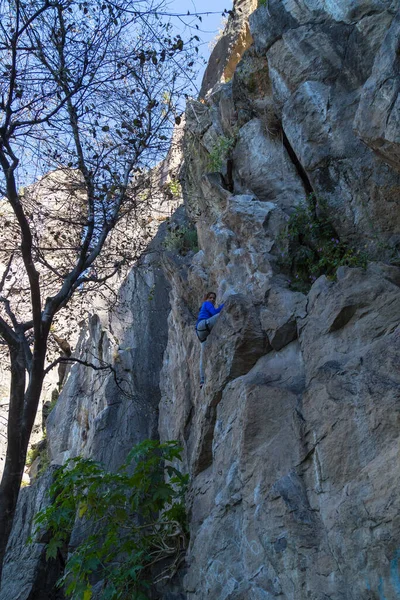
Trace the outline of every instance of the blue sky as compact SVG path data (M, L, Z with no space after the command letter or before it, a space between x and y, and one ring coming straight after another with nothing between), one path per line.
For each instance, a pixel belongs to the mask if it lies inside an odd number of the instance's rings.
M199 54L207 61L210 54L210 50L209 46L210 42L216 35L221 27L223 9L231 10L233 4L232 0L167 0L168 8L170 12L186 14L189 10L192 13L205 13L209 12L211 14L202 14L202 22L200 23L198 19L193 18L192 22L193 26L197 23L200 30L196 32L202 41L199 45ZM199 74L197 82L198 88L200 85L205 66L204 66ZM184 27L182 23L182 32Z

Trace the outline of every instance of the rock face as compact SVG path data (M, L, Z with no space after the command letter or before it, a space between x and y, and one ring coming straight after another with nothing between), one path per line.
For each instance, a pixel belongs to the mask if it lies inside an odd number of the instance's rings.
M196 222L201 250L188 262L168 260L166 266L172 285L168 340L161 380L162 394L159 430L162 439L179 438L185 447L185 467L192 477L188 504L191 536L184 587L188 599L264 600L275 597L290 600L394 600L400 598L398 472L400 385L400 269L396 265L400 228L398 154L398 40L400 23L395 2L285 2L270 0L249 16L254 45L245 52L230 83L215 86L204 103L191 102L188 106L185 145L184 189L187 213ZM279 270L278 256L286 219L311 191L325 199L337 236L368 252L368 269L340 267L335 280L319 277L307 295L294 291ZM208 289L214 289L225 306L205 345L205 386L200 390L198 368L200 346L193 329L199 301Z
M146 255L131 272L120 290L113 311L103 313L103 321L94 315L82 332L77 349L80 359L100 366L104 364L113 367L100 372L77 365L73 366L57 403L47 419L47 436L49 460L54 464L63 464L68 458L79 455L95 458L111 469L118 468L134 444L157 435L158 406L160 395L158 382L167 335L167 316L169 309L169 285L160 267L159 254L166 227L152 243ZM49 475L45 474L32 486L22 490L0 592L0 599L39 600L58 600L56 581L62 571L60 565L45 560L45 544L27 545L26 539L32 534L32 518L48 500Z
M399 99L400 81L400 60L399 56L400 38L399 28L400 14L397 14L375 59L370 77L364 85L356 117L355 124L358 134L368 145L399 171L400 165L399 141L400 137L399 127L400 103Z
M257 8L257 0L234 0L233 5L233 11L229 16L227 23L222 35L217 40L204 74L200 92L200 97L204 97L213 88L216 83L230 80L234 73L237 65L244 52L252 43L252 38L250 32L248 21L248 17Z
M58 463L78 454L95 457L116 469L134 441L158 435L163 440L179 439L184 449L183 469L191 475L188 499L190 542L185 568L170 589L157 595L165 600L323 600L398 600L400 596L400 472L398 468L400 435L400 276L398 245L400 240L398 123L398 44L400 25L397 2L393 0L268 0L249 16L253 45L244 52L229 83L221 83L223 70L217 72L204 102L190 101L187 108L182 181L186 209L179 209L173 226L178 233L195 222L199 246L184 252L155 243L126 279L114 310L93 318L82 332L78 350L83 361L95 356L115 369L98 374L73 366L55 409L47 420L50 458ZM311 192L324 201L338 238L367 253L367 268L340 266L334 279L320 276L305 294L296 291L287 273L280 272L280 252L286 242L286 222ZM225 305L204 347L205 386L200 390L198 373L200 349L194 326L202 296L211 289ZM14 536L7 563L8 579L18 570L18 552ZM27 587L20 581L21 589L33 589L44 579L35 574ZM32 573L39 573L43 552L39 548ZM25 505L22 500L15 531L19 529ZM0 600L14 598L2 590ZM250 10L251 3L236 4Z
M43 509L49 505L49 499L48 489L51 484L53 468L50 468L35 484L28 488L22 489L20 493L18 509L14 523L4 567L0 597L4 600L16 599L21 600L64 600L64 595L61 590L56 588L56 581L62 575L63 569L62 563L59 558L46 561L45 554L48 539L44 535L31 544L26 541L34 532L33 519L37 511Z
M396 366L400 349L400 308L399 270L372 264L367 272L357 269L343 269L336 283L320 278L309 293L307 315L298 316L299 340L290 341L277 352L273 350L225 380L221 390L219 380L222 372L219 356L225 354L231 329L229 323L238 309L234 296L207 342L210 359L207 365L207 386L198 395L193 406L189 436L187 422L178 411L176 420L168 405L168 418L181 423L181 429L167 432L186 439L193 478L191 497L191 544L186 588L189 598L313 598L377 598L376 593L384 589L382 597L393 599L398 597L397 574L400 505L396 489L400 482L398 468L399 371ZM203 445L189 443L203 431Z
M302 2L285 2L273 0L250 15L250 25L258 56L263 56L267 64L276 116L282 125L284 134L301 165L314 192L328 201L336 215L335 224L340 234L367 244L371 250L376 247L374 237L391 246L398 242L399 222L399 182L398 171L387 167L395 163L396 129L396 100L398 103L398 57L396 53L399 25L395 2Z

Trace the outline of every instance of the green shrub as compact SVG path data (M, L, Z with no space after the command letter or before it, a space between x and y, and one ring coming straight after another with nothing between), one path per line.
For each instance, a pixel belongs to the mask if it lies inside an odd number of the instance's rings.
M265 6L267 6L267 0L258 0L258 7Z
M26 460L26 466L30 466L40 454L40 451L36 444L28 450Z
M327 204L322 200L316 199L314 195L310 195L304 204L297 206L288 221L286 232L278 239L281 250L278 262L283 271L291 275L291 288L306 293L312 284L319 276L324 274L329 278L333 278L338 267L343 265L355 267L365 267L367 263L367 255L355 249L340 240L328 216Z
M186 255L190 251L198 252L199 249L198 244L197 230L193 227L181 226L177 228L170 230L167 235L163 246L169 251L175 251L182 255Z
M236 141L236 135L229 138L225 136L220 136L213 147L209 155L208 162L208 170L211 172L218 172L221 170L224 163L229 156L231 151L235 145Z
M50 532L51 538L46 551L47 559L55 557L60 549L66 549L76 517L84 520L85 529L91 531L81 543L69 553L64 573L58 583L73 600L90 600L94 581L103 580L101 600L118 600L125 598L136 600L147 600L152 566L159 564L163 568L153 578L153 583L173 575L179 566L186 546L187 530L184 500L188 477L170 464L181 459L182 449L175 440L163 443L147 440L133 448L123 466L115 473L108 472L99 464L91 460L80 458L71 459L57 471L50 492L54 499L51 505L35 516L36 536L44 529Z
M180 198L182 195L182 189L180 184L178 180L174 179L170 179L172 180L167 184L168 188L172 195L174 199Z

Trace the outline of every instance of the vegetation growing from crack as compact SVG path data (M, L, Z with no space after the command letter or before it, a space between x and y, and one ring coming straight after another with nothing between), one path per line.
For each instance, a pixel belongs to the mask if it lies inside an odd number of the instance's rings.
M177 199L181 197L182 195L182 190L180 182L176 179L172 178L168 184L168 188L173 198Z
M197 231L194 227L182 225L169 231L166 237L164 244L165 249L169 251L176 252L184 256L190 251L199 252Z
M29 449L27 453L26 464L28 466L32 465L32 464L40 454L40 450L37 444L36 444Z
M229 137L221 135L219 136L212 149L209 155L208 160L208 170L211 172L218 172L222 170L223 165L229 157L231 152L234 147L236 143L237 136L235 135Z
M50 458L47 446L47 436L46 431L44 428L42 440L36 443L31 446L27 453L26 464L27 467L31 467L34 462L38 459L40 459L37 467L37 471L35 477L42 475L46 471L50 464ZM28 485L25 482L24 486Z
M133 448L122 467L115 473L111 473L92 460L78 457L70 460L56 472L54 482L49 491L54 500L49 507L39 512L35 519L37 537L45 530L49 531L51 538L46 551L47 559L54 558L60 553L66 552L71 532L77 517L81 522L81 532L86 532L85 539L74 549L70 548L64 574L57 584L64 587L66 595L75 600L90 600L94 583L102 581L101 600L115 600L128 597L134 600L147 600L151 577L154 584L173 576L181 563L187 543L187 529L184 496L189 478L171 464L181 459L181 448L175 440L161 443L147 439Z
M296 207L294 211L288 219L286 231L279 238L280 253L278 263L282 271L290 275L292 289L307 293L313 282L321 275L325 275L329 278L334 278L338 266L361 267L366 267L368 257L365 253L353 248L345 242L340 240L329 218L327 203L311 194L304 203Z

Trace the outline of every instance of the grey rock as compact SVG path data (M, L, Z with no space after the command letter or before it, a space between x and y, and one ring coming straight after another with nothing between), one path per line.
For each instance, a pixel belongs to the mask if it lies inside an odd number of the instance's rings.
M331 159L333 154L332 125L328 116L328 108L330 100L330 87L320 82L308 81L299 86L296 92L285 105L283 113L283 126L291 144L298 152L298 158L306 170L314 169L325 164ZM303 110L306 105L306 111Z
M258 55L253 46L246 51L236 69L232 82L232 94L234 101L234 106L237 112L238 120L237 126L241 126L251 119L255 114L259 115L267 131L276 135L279 133L279 124L277 118L268 65L266 57Z
M352 128L361 91L370 74L377 50L380 46L382 34L390 25L394 15L386 10L372 17L366 17L356 24L332 23L325 20L318 20L287 31L270 49L267 54L274 97L278 112L282 110L282 125L292 152L291 158L296 157L304 170L310 189L327 201L331 208L333 222L339 235L359 247L366 248L370 256L390 256L390 246L397 244L399 227L398 195L399 175L359 141ZM382 241L380 249L376 244L377 237Z
M400 59L399 55L400 39L400 11L393 20L374 63L371 75L364 85L354 124L356 131L363 141L372 148L390 164L400 170Z
M61 553L54 559L46 560L46 532L41 532L36 536L33 519L37 512L47 507L50 502L48 489L52 482L54 469L52 468L43 475L32 485L21 490L11 536L9 541L2 579L2 586L0 592L0 600L63 600L64 595L56 586L56 582L63 572L63 559ZM27 540L32 536L32 544Z
M379 13L388 10L394 11L396 8L396 2L392 0L341 0L334 2L330 0L323 0L320 4L323 6L325 11L337 21L341 22L350 23L362 20L363 18L375 13Z
M304 25L287 31L271 48L267 55L275 102L280 108L286 102L301 83L309 81L331 82L336 79L343 65L343 60L346 50L346 41L350 33L350 28L343 25L337 25L327 28L315 25Z
M78 364L73 366L56 406L47 419L47 428L51 461L61 464L68 458L79 455L94 457L112 469L117 468L124 460L131 447L143 439L155 437L157 418L157 407L159 400L158 382L167 335L166 325L169 308L169 287L160 266L159 252L166 228L152 244L148 252L131 272L120 289L117 303L108 316L108 322L101 322L98 316L93 316L82 333L77 351L82 359L99 366L111 365L113 370L96 371Z
M249 191L253 192L258 199L277 203L282 208L291 207L304 199L304 189L295 167L288 156L280 138L269 136L265 126L260 119L253 119L240 129L236 146L233 154L235 191L242 193Z
M296 495L282 478L286 474L295 482L295 476L290 474L289 446L297 456L296 439L298 428L295 413L297 393L301 393L304 382L298 346L294 343L277 355L271 353L260 359L250 372L228 384L217 408L211 466L195 480L202 479L202 486L194 483L193 508L197 515L188 559L190 566L185 582L189 598L208 594L212 597L220 597L228 588L234 598L258 597L265 598L283 591L281 578L285 578L284 573L277 573L275 559L263 548L273 534L272 544L284 558L285 544L282 528L276 538L272 532L273 527L270 509L266 510L269 496L291 498L289 512L297 505ZM288 445L288 453L279 452L279 439ZM207 506L205 512L196 512L200 504ZM273 489L273 484L281 479L280 489Z
M251 33L254 39L254 45L257 53L261 55L265 54L274 43L282 37L283 33L291 27L297 27L296 20L279 0L271 0L268 4L261 6L251 14L249 20Z
M305 308L305 297L273 284L260 314L280 312L289 322L294 313L299 326L300 344L295 340L277 351L271 349L251 367L252 360L236 370L226 371L231 360L228 346L242 340L243 328L230 325L235 296L228 303L208 339L207 383L203 392L194 394L184 422L180 414L180 398L188 393L181 375L171 381L170 393L175 397L168 406L160 406L160 435L168 437L172 430L185 442L192 482L190 495L191 541L185 586L188 598L218 597L247 598L251 597L320 598L324 594L336 600L373 597L372 590L383 589L390 600L396 599L395 581L380 549L386 544L393 566L397 558L395 543L399 524L395 517L399 508L394 491L399 483L393 460L398 437L399 382L395 362L399 355L399 285L400 269L372 263L368 270L340 268L337 283L321 277L312 288ZM164 379L173 370L170 353L162 375ZM185 335L176 333L175 321L174 353ZM248 337L260 338L251 326ZM371 535L371 523L378 524Z
M275 286L269 290L266 306L261 309L260 314L261 326L266 333L271 347L276 351L280 350L289 343L297 338L297 320L306 317L306 297L302 294L298 292L293 292L287 289Z

